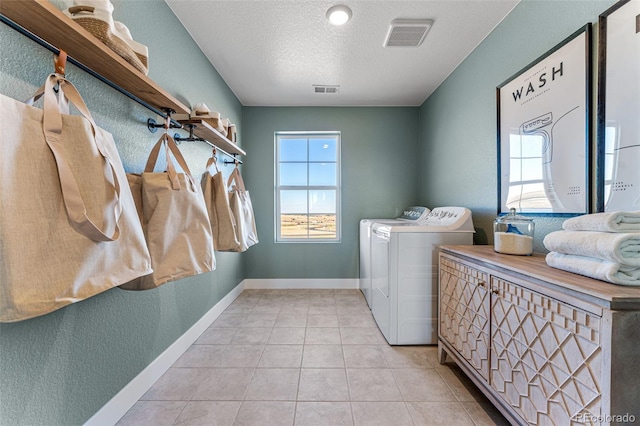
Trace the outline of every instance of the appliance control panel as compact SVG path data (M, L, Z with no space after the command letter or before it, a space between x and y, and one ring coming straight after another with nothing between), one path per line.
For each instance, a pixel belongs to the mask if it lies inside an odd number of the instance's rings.
M468 222L470 222L471 216L471 212L468 208L462 207L439 207L433 209L426 218L423 223L426 226L445 226L451 229L462 227Z
M420 221L426 219L429 215L431 211L427 208L422 206L411 206L404 210L402 216L400 216L400 219L415 221Z

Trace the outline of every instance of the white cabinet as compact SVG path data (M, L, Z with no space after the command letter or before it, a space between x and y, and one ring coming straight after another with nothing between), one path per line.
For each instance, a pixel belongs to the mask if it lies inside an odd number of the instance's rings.
M523 257L497 254L489 246L446 246L441 249L439 283L440 301L438 345L441 363L450 355L511 422L518 424L553 425L586 424L616 424L640 419L640 288L621 287L553 269L547 266L542 256Z

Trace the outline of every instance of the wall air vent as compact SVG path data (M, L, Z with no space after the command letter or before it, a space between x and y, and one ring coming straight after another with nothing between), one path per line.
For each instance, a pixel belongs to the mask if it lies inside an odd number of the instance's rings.
M314 91L314 93L319 93L334 94L338 93L339 87L341 86L337 85L313 85Z
M392 21L383 47L417 47L421 45L430 29L433 24L433 20L425 19L397 19Z

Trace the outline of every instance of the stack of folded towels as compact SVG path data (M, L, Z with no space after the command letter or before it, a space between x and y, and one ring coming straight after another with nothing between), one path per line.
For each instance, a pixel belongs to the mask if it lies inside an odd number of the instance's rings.
M543 243L550 252L546 257L546 261L549 266L615 284L633 286L640 286L640 211L635 212L609 212L584 215L566 220L563 224L563 230L550 233L544 239Z

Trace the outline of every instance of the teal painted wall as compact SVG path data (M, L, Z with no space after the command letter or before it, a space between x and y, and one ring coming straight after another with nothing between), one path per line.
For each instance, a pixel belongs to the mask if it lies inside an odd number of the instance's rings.
M15 425L70 425L83 423L244 278L357 278L359 219L367 217L395 217L405 205L464 205L473 209L477 243L492 243L491 223L496 213L495 87L587 22L591 22L614 1L562 1L524 0L420 108L243 108L162 0L114 1L116 19L126 22L136 39L150 47L151 78L188 105L203 101L239 125L239 139L248 153L243 173L254 204L260 243L244 254L217 253L217 271L172 283L155 290L137 293L115 289L45 316L20 323L0 325L0 423ZM274 244L274 132L289 130L338 130L342 132L342 242L338 244ZM68 75L82 93L98 124L113 133L127 171L140 171L157 136L146 131L145 122L153 113L70 65ZM51 53L6 26L0 24L0 93L19 99L28 98L51 70ZM211 149L203 144L183 144L181 148L194 174L201 174ZM559 228L561 219L537 218L536 250L541 250L541 239L547 232ZM232 167L221 168L227 175Z
M0 425L80 425L88 419L244 278L243 254L217 253L217 271L167 284L157 289L143 292L132 292L115 289L41 317L18 323L0 325ZM116 18L128 25L135 39L149 46L150 52L151 79L188 105L203 101L241 126L242 106L207 60L164 2L160 0L114 1ZM147 132L146 119L160 117L71 65L67 69L68 78L76 85L99 125L113 134L127 171L141 172L148 152L159 136ZM4 24L0 24L0 93L21 100L28 98L52 70L52 54ZM194 175L201 174L212 150L204 143L182 143L181 148ZM4 138L2 144L12 143Z
M471 208L477 232L474 242L481 244L493 244L492 222L497 213L496 87L587 23L596 23L599 15L615 2L611 0L589 1L523 0L503 21L457 68L421 107L419 113L420 131L419 156L422 162L418 201L428 206L447 205L462 205ZM542 240L546 234L560 228L564 218L535 217L536 231L533 250L545 252ZM594 74L597 54L594 43ZM594 25L594 42L598 29Z
M243 117L243 142L248 154L244 178L251 195L260 242L246 253L246 278L356 278L358 274L358 224L360 219L375 217L397 217L403 208L414 203L418 187L419 162L416 156L418 136L418 108L315 108L307 107L287 108L245 107ZM342 239L340 243L275 243L274 219L274 132L279 131L330 131L341 131L342 215Z

